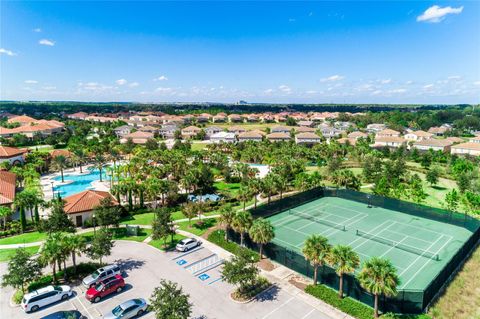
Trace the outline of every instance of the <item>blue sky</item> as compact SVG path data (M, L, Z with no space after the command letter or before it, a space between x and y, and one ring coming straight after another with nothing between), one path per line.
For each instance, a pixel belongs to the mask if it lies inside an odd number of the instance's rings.
M152 2L79 2L1 1L0 6L0 99L29 100L128 101L156 102L173 101L209 101L232 102L242 99L253 102L374 103L480 103L480 3L473 1L403 1L235 2Z

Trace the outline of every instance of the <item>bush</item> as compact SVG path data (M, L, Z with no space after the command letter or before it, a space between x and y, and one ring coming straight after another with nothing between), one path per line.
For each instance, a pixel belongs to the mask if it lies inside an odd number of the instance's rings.
M223 230L216 230L209 235L207 239L211 242L236 255L238 254L238 250L240 246L236 243L232 241L225 241L224 237L225 235L225 231ZM249 250L253 253L252 254L255 259L255 261L259 261L260 257L258 253L252 250Z
M358 319L373 319L374 309L358 301L348 297L341 299L338 296L338 292L324 285L310 285L306 287L305 292L306 292L336 308ZM413 315L408 315L387 313L380 318L391 319L431 319L431 317L425 314Z
M24 294L22 290L20 289L19 289L14 293L13 298L13 302L16 304L20 304L23 298Z
M235 297L239 299L248 300L254 297L266 289L270 286L270 282L265 278L260 276L258 276L254 282L250 285L240 288L235 291Z

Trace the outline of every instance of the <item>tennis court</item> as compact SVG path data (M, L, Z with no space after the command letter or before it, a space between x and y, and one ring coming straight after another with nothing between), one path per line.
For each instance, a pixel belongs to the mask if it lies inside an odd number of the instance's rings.
M473 233L462 227L379 207L370 207L365 203L337 197L322 197L315 200L268 217L274 226L276 236L273 242L278 245L300 253L306 238L312 234L318 234L327 237L332 245L339 244L350 245L359 255L362 262L371 257L376 256L390 259L395 266L401 279L400 290L424 290L430 283L442 270Z

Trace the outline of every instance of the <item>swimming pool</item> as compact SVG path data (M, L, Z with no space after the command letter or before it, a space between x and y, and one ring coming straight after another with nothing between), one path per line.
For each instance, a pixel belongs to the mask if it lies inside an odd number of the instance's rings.
M64 181L73 181L68 184L55 186L54 189L55 195L59 194L62 197L66 197L83 191L89 189L93 189L92 182L99 180L100 175L98 169L91 169L88 173L80 174L64 174ZM102 180L106 181L110 180L109 179L106 174L105 169L102 172ZM56 181L61 181L61 176L58 176L52 179Z

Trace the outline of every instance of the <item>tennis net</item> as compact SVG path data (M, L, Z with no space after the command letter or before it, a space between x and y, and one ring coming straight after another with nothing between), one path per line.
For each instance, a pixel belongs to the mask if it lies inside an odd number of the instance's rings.
M434 260L438 260L440 259L438 254L434 253L424 250L408 245L389 239L377 235L362 231L357 229L356 231L356 235L387 245L409 252L415 254L429 258Z
M346 229L345 225L340 224L323 219L314 216L306 213L300 212L293 210L289 210L289 213L293 215L319 223L334 228L344 231L346 231Z

